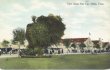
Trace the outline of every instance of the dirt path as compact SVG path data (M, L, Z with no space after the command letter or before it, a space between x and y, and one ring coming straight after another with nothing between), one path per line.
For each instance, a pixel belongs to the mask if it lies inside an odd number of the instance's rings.
M18 54L10 54L12 55L8 54L2 54L0 57L1 58L9 58L14 57L18 57Z

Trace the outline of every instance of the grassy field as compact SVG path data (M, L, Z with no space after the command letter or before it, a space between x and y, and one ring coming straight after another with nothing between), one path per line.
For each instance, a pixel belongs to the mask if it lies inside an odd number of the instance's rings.
M0 68L5 69L89 69L87 68L92 69L106 69L110 68L110 54L100 54L96 55L86 54L80 54L76 55L67 55L57 56L53 56L50 58L1 58L0 61Z

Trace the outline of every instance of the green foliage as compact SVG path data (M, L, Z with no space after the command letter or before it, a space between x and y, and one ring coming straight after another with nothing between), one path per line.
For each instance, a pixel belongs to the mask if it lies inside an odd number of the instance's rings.
M86 47L87 46L83 43L82 43L78 46L82 49Z
M36 19L37 20L33 19L37 22L34 22L30 24L27 25L26 34L26 39L28 40L29 46L29 47L33 48L38 47L42 48L42 49L57 43L60 42L62 36L64 35L65 25L63 24L60 16L48 15L50 16L41 16Z
M37 51L33 49L29 48L25 49L24 49L20 51L20 56L35 56L37 53Z
M16 44L16 41L20 42L20 44L24 44L25 36L25 30L21 28L16 28L18 29L14 29L13 32L13 43Z
M38 56L43 55L43 50L44 52L43 48L39 47L40 48L36 48L36 49Z
M39 24L33 24L33 27L32 28L28 27L29 31L27 31L27 35L25 36L29 37L27 39L29 43L29 47L33 47L37 46L35 47L39 46L43 46L48 45L48 32L46 26L42 24L38 23Z
M5 40L3 40L2 44L4 47L8 47L9 43L9 41Z
M19 43L17 41L11 40L11 44L17 45Z
M36 16L32 16L32 20L34 24L36 21Z
M71 47L76 48L76 45L73 43L71 46Z
M97 45L96 43L95 48L100 49L100 45L98 43Z
M65 39L64 38L63 43L66 47L67 48L69 48L71 43L69 39Z

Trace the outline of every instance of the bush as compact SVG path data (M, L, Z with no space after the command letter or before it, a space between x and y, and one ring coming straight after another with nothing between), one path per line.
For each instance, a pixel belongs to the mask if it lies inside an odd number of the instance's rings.
M50 55L43 55L44 51L44 49L42 48L33 48L35 49L27 48L29 49L24 49L20 50L20 56L23 58L50 58L52 56ZM37 53L38 56L36 56Z
M21 50L20 51L20 56L36 56L37 52L36 50L32 49L23 49Z
M38 56L42 56L44 52L43 48L38 48L34 49L37 51Z

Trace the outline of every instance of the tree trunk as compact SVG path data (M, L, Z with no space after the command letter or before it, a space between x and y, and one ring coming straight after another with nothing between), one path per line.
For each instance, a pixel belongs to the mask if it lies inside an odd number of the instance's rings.
M70 51L67 47L68 52L67 50L67 53L70 53Z
M38 47L37 52L37 53L39 57L43 56L43 48L42 47Z
M20 43L18 41L18 48L19 46L18 51L18 57L20 57Z

